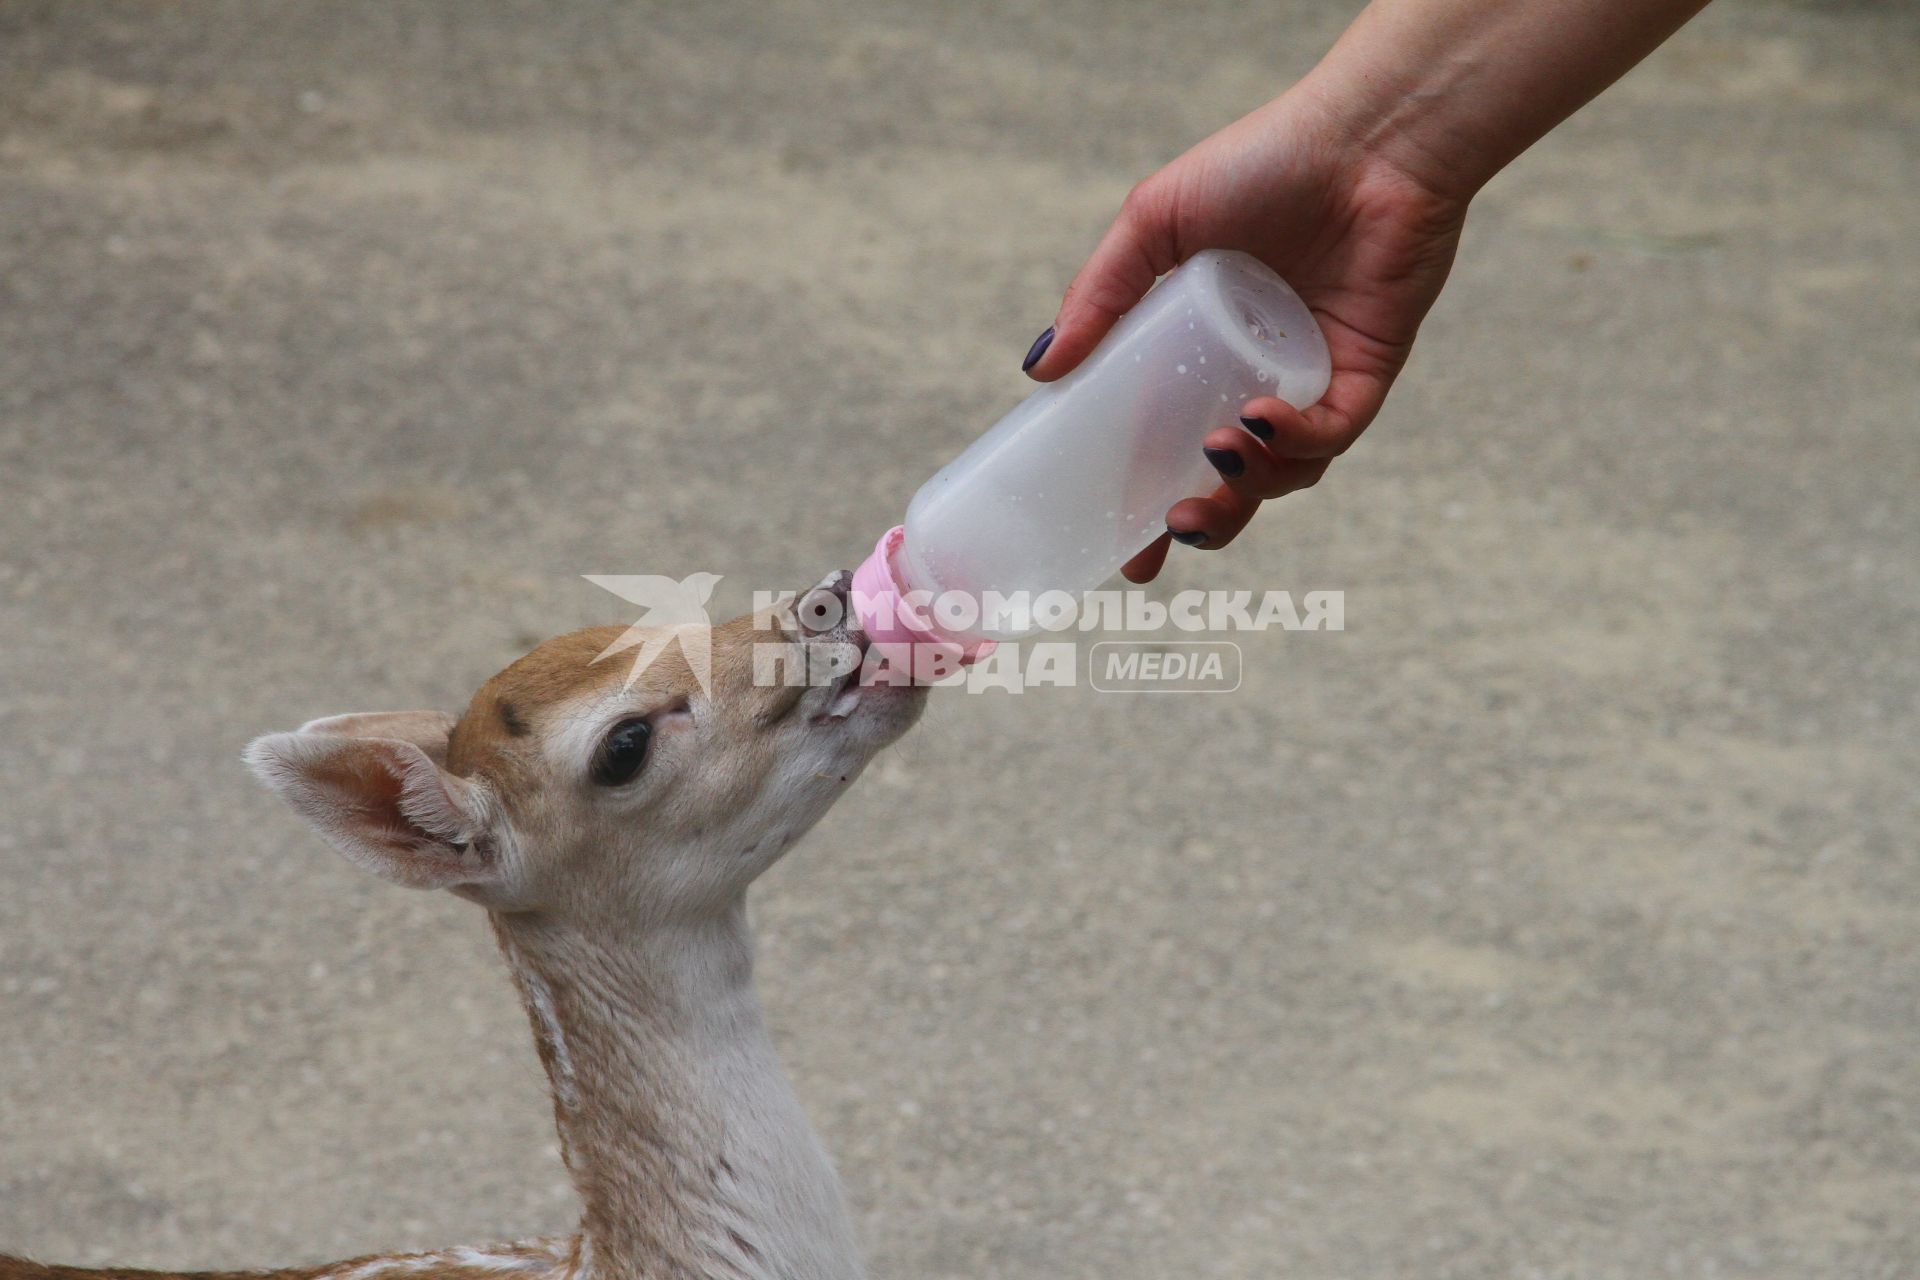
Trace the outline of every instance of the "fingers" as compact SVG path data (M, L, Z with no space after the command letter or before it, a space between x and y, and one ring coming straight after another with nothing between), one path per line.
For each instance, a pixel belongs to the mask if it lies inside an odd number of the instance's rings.
M1202 550L1216 550L1229 545L1248 524L1264 499L1290 493L1316 484L1333 459L1273 459L1257 441L1237 428L1224 428L1206 437L1207 452L1240 461L1243 469L1209 496L1185 499L1171 507L1166 516L1168 531L1121 568L1129 582L1147 583L1159 574L1173 541Z
M1175 266L1169 234L1151 209L1152 199L1141 196L1137 188L1069 286L1054 325L1036 339L1022 367L1037 381L1052 381L1072 370L1088 355L1119 318L1141 299L1159 275Z
M1207 459L1222 476L1223 484L1211 495L1182 500L1169 509L1166 518L1169 531L1121 568L1124 576L1135 584L1149 582L1161 571L1172 541L1204 550L1217 550L1230 544L1256 513L1262 501L1314 486L1332 463L1332 456L1300 457L1274 456L1273 443L1283 439L1283 430L1292 432L1294 439L1311 429L1304 416L1275 398L1264 398L1249 403L1242 427L1217 428L1203 439L1202 446Z
M1246 403L1241 412L1241 423L1260 439L1268 453L1277 459L1321 459L1339 456L1352 442L1348 421L1343 414L1324 410L1325 400L1304 413L1273 397L1260 397Z
M1165 561L1172 540L1170 534L1163 534L1121 568L1121 573L1129 581L1139 584L1150 582L1157 576Z
M1172 540L1209 551L1228 545L1248 523L1262 502L1316 485L1345 443L1324 421L1318 422L1274 397L1260 397L1243 406L1242 427L1223 427L1210 432L1202 441L1203 454L1222 478L1222 486L1208 497L1184 499L1169 510L1166 518Z
M1213 550L1226 546L1238 535L1258 509L1261 500L1223 485L1209 496L1184 499L1167 512L1167 521L1170 537L1184 545Z
M1260 499L1276 498L1316 484L1331 462L1329 458L1278 458L1248 429L1230 427L1216 429L1203 439L1203 453L1228 487L1245 497Z

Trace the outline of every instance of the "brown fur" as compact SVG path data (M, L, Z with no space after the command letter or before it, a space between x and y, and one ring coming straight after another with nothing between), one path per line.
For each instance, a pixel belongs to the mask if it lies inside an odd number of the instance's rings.
M155 1270L108 1268L95 1269L45 1264L0 1254L0 1280L325 1280L355 1276L370 1280L385 1278L415 1280L542 1280L545 1276L557 1280L571 1274L577 1261L577 1240L526 1240L477 1250L450 1250L443 1253L410 1253L369 1255L316 1267L245 1271L172 1272Z
M187 1277L197 1280L260 1280L264 1277L275 1277L287 1280L303 1280L323 1274L319 1269L294 1269L270 1271L212 1272L173 1272L106 1268L92 1269L43 1264L26 1259L0 1255L0 1280L176 1280Z
M447 769L459 777L492 776L528 749L523 739L542 728L542 711L573 701L578 694L625 679L629 667L619 654L597 663L594 659L622 634L622 627L604 627L581 630L550 639L499 672L482 685L451 732L447 752ZM505 707L516 708L510 719L503 711Z

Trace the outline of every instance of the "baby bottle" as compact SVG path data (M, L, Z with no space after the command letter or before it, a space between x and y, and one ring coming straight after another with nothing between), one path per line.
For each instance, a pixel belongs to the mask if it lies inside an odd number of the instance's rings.
M1048 591L1079 594L1097 587L1164 531L1166 510L1183 498L1212 492L1220 479L1202 454L1201 439L1218 426L1234 424L1245 401L1267 394L1304 409L1324 394L1331 372L1326 342L1306 305L1275 272L1245 253L1209 249L1187 260L1152 288L1073 372L1033 393L920 488L908 507L904 525L888 531L854 575L854 605L864 629L875 642L953 645L969 656L1033 628L1021 611L992 608L993 601L1032 601Z

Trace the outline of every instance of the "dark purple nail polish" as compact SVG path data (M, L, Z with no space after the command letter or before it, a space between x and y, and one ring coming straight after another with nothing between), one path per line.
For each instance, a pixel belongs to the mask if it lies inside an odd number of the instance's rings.
M1245 416L1240 416L1239 421L1247 430L1263 442L1270 441L1275 437L1275 428L1271 423L1262 418Z
M1188 546L1197 546L1205 542L1208 536L1205 532L1200 530L1184 531L1169 528L1168 532L1175 541Z
M1055 328L1050 325L1032 344L1022 363L1022 373L1027 372L1044 357L1055 335Z
M1231 479L1239 476L1245 471L1245 463L1238 453L1230 449L1216 448L1203 448L1203 453L1207 460L1222 476Z

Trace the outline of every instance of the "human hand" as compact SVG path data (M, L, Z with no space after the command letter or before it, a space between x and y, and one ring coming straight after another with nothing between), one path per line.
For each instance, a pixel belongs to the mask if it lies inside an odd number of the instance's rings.
M1161 275L1203 248L1247 251L1282 275L1311 308L1327 339L1332 365L1331 383L1319 403L1302 411L1266 396L1242 407L1243 430L1227 426L1207 435L1202 447L1224 482L1212 495L1182 500L1166 513L1169 531L1122 569L1129 581L1146 582L1160 572L1171 537L1206 550L1225 546L1240 532L1262 501L1311 486L1375 417L1451 267L1467 202L1387 156L1297 92L1282 97L1203 141L1132 189L1112 225L1069 287L1055 323L1034 345L1024 367L1038 381L1052 381L1072 370Z

